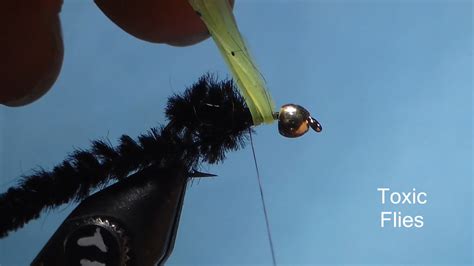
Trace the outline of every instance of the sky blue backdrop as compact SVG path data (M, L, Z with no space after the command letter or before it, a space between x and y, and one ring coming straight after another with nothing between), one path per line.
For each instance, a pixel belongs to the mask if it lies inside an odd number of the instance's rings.
M254 141L265 191L277 258L280 264L408 263L431 264L471 264L473 231L472 140L472 1L242 1L236 2L235 14L277 104L293 102L307 107L323 124L323 133L306 135L299 139L286 139L278 135L276 125L258 127ZM92 2L66 0L61 15L65 47L65 60L59 80L47 95L33 104L20 108L0 107L0 156L1 192L15 184L16 178L39 166L49 169L75 148L87 148L91 140L107 136L113 141L124 133L134 136L164 121L163 111L167 97L191 84L204 72L211 71L225 78L228 72L213 42L209 40L194 46L182 48L146 43L128 35L108 20ZM167 265L188 264L262 264L271 262L250 146L241 151L230 154L223 165L204 167L220 177L195 183L188 189L174 253ZM0 265L25 265L30 262L74 206L65 206L48 213L0 242ZM428 193L428 204L421 206L381 206L377 187L386 186L398 191L409 191L413 188ZM406 215L423 215L425 224L421 229L379 228L379 215L382 210L402 211Z

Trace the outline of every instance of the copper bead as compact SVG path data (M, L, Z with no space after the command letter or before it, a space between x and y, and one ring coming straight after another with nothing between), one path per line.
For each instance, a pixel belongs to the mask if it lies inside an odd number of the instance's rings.
M301 106L293 104L287 104L282 106L278 115L278 127L280 134L286 137L291 138L295 138L301 136L307 132L310 127L317 132L321 132L322 128L321 124L317 120L310 116L310 113L306 109Z

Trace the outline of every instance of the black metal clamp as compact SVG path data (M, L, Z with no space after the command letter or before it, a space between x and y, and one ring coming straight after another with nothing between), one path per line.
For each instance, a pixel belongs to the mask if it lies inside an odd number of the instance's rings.
M126 179L88 197L69 215L33 261L31 265L60 266L106 265L110 266L135 265L139 266L154 265L162 265L170 255L173 249L186 189L188 174L184 168L160 168L152 166L133 175Z

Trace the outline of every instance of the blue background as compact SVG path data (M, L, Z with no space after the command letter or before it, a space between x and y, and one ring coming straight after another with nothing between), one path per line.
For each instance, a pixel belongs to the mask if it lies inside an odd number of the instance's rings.
M472 92L473 6L471 1L242 1L236 2L235 13L241 30L245 36L277 104L293 102L306 107L324 126L322 134L310 133L299 139L285 139L278 134L276 125L258 127L254 140L265 193L278 264L471 264L473 260L472 111ZM206 71L218 73L222 77L229 76L228 71L213 42L209 40L190 47L180 48L147 43L128 35L108 20L92 2L65 1L61 13L65 51L65 59L61 74L53 89L37 102L22 108L0 107L0 183L2 191L15 184L18 177L39 166L49 169L75 148L88 148L91 140L103 137L115 140L123 133L134 136L165 122L163 112L167 97L191 84ZM167 265L269 264L271 259L250 146L243 150L229 154L225 163L217 166L204 166L204 170L219 174L218 178L195 181L188 189L174 252ZM74 206L68 205L46 213L17 232L0 241L0 265L26 265L31 261ZM388 187L395 191L424 191L428 193L427 205L405 206L381 206L378 187ZM380 228L380 211L399 211L407 215L423 215L424 228Z

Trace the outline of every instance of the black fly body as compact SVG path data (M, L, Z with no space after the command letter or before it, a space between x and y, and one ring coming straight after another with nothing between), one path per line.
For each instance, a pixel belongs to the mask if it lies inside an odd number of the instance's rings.
M249 137L249 129L252 125L252 117L244 101L231 80L219 81L208 73L181 94L170 97L166 109L166 115L169 122L165 127L153 128L135 140L126 134L121 137L118 144L115 148L105 140L92 141L92 147L88 150L75 150L62 162L49 171L41 169L31 175L23 176L18 185L7 190L0 198L0 237L5 237L10 232L22 227L30 220L37 219L44 210L51 209L72 201L79 201L87 197L94 189L103 188L112 181L125 179L134 173L152 165L171 166L178 164L186 167L190 175L203 163L215 164L224 160L227 152L236 150L244 146Z

